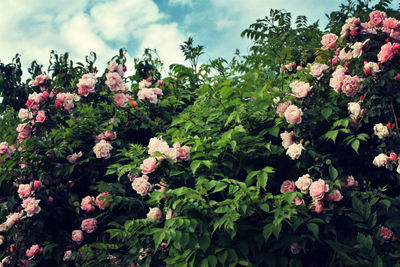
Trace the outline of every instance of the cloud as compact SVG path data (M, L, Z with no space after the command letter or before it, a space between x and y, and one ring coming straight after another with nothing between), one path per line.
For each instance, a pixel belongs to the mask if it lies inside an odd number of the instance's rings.
M179 5L182 6L188 5L186 6L192 6L193 4L192 0L169 0L169 4L173 6Z

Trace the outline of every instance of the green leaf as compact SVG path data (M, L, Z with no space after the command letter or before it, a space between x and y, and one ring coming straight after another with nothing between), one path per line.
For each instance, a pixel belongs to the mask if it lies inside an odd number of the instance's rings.
M313 223L309 223L308 222L307 227L312 233L313 231L314 236L317 238L318 238L319 230L319 226L317 224Z
M354 140L351 144L351 146L358 155L359 144L360 146L360 141L358 140Z
M194 160L190 165L190 167L193 173L194 176L196 171L197 170L201 163L201 161L199 160Z
M329 174L332 180L335 180L338 176L338 172L336 168L331 165L329 167Z
M218 261L216 256L214 255L210 255L206 258L208 259L208 263L213 267L217 266Z
M321 110L321 113L323 117L327 120L330 116L332 113L332 109L328 107L329 108L325 108Z
M203 251L204 253L207 250L210 245L211 241L209 236L203 235L198 239L198 240L200 247Z
M263 171L261 171L257 176L257 183L260 187L261 186L265 191L267 183L268 179L268 173Z

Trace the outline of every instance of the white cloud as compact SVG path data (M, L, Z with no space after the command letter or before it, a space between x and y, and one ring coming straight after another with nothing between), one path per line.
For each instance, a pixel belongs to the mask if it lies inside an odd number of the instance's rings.
M192 6L193 4L192 0L169 0L169 4L175 6L173 5L177 5L186 6L184 5Z

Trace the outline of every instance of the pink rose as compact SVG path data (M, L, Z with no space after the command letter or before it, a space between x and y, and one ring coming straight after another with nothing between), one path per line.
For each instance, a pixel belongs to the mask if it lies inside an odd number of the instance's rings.
M109 191L105 191L101 193L96 197L96 204L99 208L103 210L104 209L110 206L111 202L110 204L111 195L110 197Z
M322 212L324 210L323 206L323 202L321 201L316 201L316 202L312 204L312 207L315 213L316 212L318 214Z
M306 174L302 176L298 178L298 179L295 183L296 187L304 194L307 194L309 188L312 183L312 180L309 174Z
M386 241L390 240L391 236L392 238L393 233L389 228L385 227L382 226L381 229L380 236L383 237L384 240Z
M301 251L301 246L296 242L297 243L292 243L290 247L291 253L295 255L300 253Z
M104 139L115 140L117 138L117 134L116 132L106 131L103 133L103 137Z
M345 73L346 71L344 67L340 66L338 66L336 70L333 72L332 77L329 84L336 92L340 92L342 87L343 81L345 77Z
M355 95L359 90L359 86L358 85L360 81L360 79L357 75L355 76L345 75L345 78L343 79L342 90L347 96L351 97Z
M27 250L26 251L26 257L30 259L34 257L36 254L40 252L40 249L38 245L36 244L37 245L33 245Z
M287 102L280 103L277 108L277 113L280 115L284 114L284 113L286 110L292 103L291 101L287 101Z
M113 72L118 73L122 78L124 75L124 67L116 62L114 61L110 61L107 67L107 70L112 73Z
M72 240L79 244L84 240L83 232L80 230L75 230L73 231L72 232Z
M336 49L337 45L336 46L336 41L338 37L338 36L332 33L328 33L330 34L325 34L322 38L321 42L323 46L320 48L324 50L331 49Z
M26 109L22 108L19 111L18 116L21 120L25 120L33 118L32 117L32 112Z
M292 202L297 206L302 205L306 202L303 201L305 200L298 197L295 197L294 201Z
M378 28L383 26L383 22L386 18L387 17L385 12L376 10L377 11L372 11L369 16L369 25L373 28Z
M381 51L379 52L377 56L379 61L383 63L387 62L389 60L393 57L393 45L391 43L387 43L381 47Z
M20 212L11 213L5 217L7 218L5 223L4 223L7 228L11 227L17 222L21 219L22 215L22 211Z
M158 101L157 95L163 95L163 93L161 89L157 88L149 88L143 87L138 91L137 96L139 100L146 100L152 103L156 104Z
M347 183L348 184L344 184L343 183L342 188L346 188L355 185L353 186L357 186L358 185L358 181L355 180L353 176L348 176L347 181L346 179Z
M66 100L67 96L65 93L58 93L56 97L56 100L61 103L62 103Z
M387 169L389 162L389 158L386 154L382 153L380 154L374 158L373 163L375 166L380 167L385 166Z
M280 138L282 139L282 143L281 143L284 148L287 149L290 145L294 143L293 139L294 133L292 130L290 133L285 130L286 131L280 134Z
M175 143L174 142L173 147L178 153L177 160L180 161L184 160L186 161L190 159L190 147L186 146L181 146L180 143Z
M45 113L45 111L40 110L36 116L36 122L41 123L43 123L44 122L46 118Z
M134 180L132 183L132 187L136 192L138 194L142 196L145 196L150 191L152 187L150 183L148 182L148 178L145 174L144 176L136 178Z
M289 180L287 180L283 182L281 186L280 191L282 193L284 193L288 191L290 192L294 192L296 191L296 187L294 182Z
M31 136L31 130L32 130L31 126L27 123L22 123L24 124L19 124L16 130L19 134L18 133L18 138L21 142L22 141Z
M298 124L302 122L302 118L301 117L303 114L302 110L300 109L295 105L290 105L286 110L284 113L284 115L288 123L293 124Z
M330 194L326 196L326 200L332 202L337 202L343 199L343 197L340 192L339 190L335 189L334 189L332 194Z
M311 65L310 70L310 74L314 77L318 79L320 79L322 77L324 72L330 68L325 64L317 63L315 63Z
M122 93L118 93L113 96L113 102L114 104L120 107L125 107L129 102L131 98L129 96Z
M353 54L351 50L347 52L346 52L344 48L342 49L341 49L339 54L339 58L341 61L348 60L352 59L353 58Z
M92 73L87 73L89 74L84 74L77 84L78 89L78 93L83 96L87 96L89 93L93 93L95 92L95 88L96 79L94 74Z
M141 165L140 166L141 169L143 174L147 174L153 172L156 168L156 162L157 164L156 158L152 157L148 157L150 158L145 159Z
M33 183L34 188L37 189L41 187L42 186L42 182L38 180L35 180Z
M95 210L95 206L94 208L93 204L95 201L94 197L90 196L87 196L83 198L81 202L81 209L86 211L87 212L91 212Z
M396 39L396 40L400 40L400 21L399 21L394 18L386 18L384 22L383 31L390 35L390 37Z
M21 199L29 197L32 195L32 188L30 184L20 184L17 193L18 191L19 196Z
M312 88L309 83L308 83L301 81L294 81L289 85L292 90L293 93L296 98L302 98L306 97Z
M103 158L107 159L111 157L111 151L113 148L111 145L104 140L102 140L96 144L93 148L94 153L95 153L97 158Z
M121 77L118 73L114 72L110 72L106 74L107 81L105 83L110 89L111 91L115 91L115 92L119 90L123 84L123 81Z
M359 29L360 25L360 19L358 18L353 17L347 19L345 24L342 26L341 35L342 38L347 37L350 32L357 33Z
M43 84L50 79L49 75L45 74L41 74L37 76L36 76L34 80L32 85L35 86L39 86Z
M326 184L324 180L320 179L318 181L314 181L310 186L309 188L310 196L315 200L320 200L324 198L325 193L329 191L329 185Z
M63 257L63 261L70 261L72 258L72 252L71 250L67 250L66 252L65 250Z
M32 217L34 214L38 214L41 210L40 206L38 205L40 201L41 200L37 200L31 197L27 197L29 198L24 199L22 205L22 206L27 214L28 217Z
M95 232L97 228L97 220L92 218L90 218L82 221L81 225L81 229L89 234Z
M154 137L150 139L149 142L148 149L149 147L148 154L152 156L153 156L158 152L162 154L166 154L168 152L169 148L169 146L167 142L161 138L158 138Z
M67 159L69 163L73 164L74 163L81 157L82 157L83 154L81 150L79 153L74 153L70 155L69 155L65 158Z
M12 151L7 142L1 142L0 145L0 155L6 155L7 158L9 158L13 152Z
M156 208L150 208L150 210L147 214L146 217L155 221L161 221L162 219L162 212L159 208L155 207Z

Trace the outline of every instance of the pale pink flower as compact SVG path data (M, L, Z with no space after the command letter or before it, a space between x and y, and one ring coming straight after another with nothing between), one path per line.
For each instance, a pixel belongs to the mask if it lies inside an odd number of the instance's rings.
M34 80L32 85L35 86L40 86L47 82L50 78L49 75L45 74L41 74L37 76L36 76Z
M379 65L377 63L373 62L369 62L365 64L364 65L364 73L366 74L370 74L374 75L375 73L380 72Z
M314 77L318 79L319 79L323 76L324 72L328 70L329 68L329 66L325 64L317 63L315 63L311 65L310 70L310 74Z
M284 114L286 110L292 103L291 101L287 101L287 102L280 103L277 108L277 113L280 115Z
M63 261L70 261L72 258L72 252L71 250L67 250L66 252L65 250L63 257Z
M150 208L150 210L147 214L146 217L155 221L161 221L162 219L162 212L159 208L155 207L156 208Z
M393 57L393 45L391 43L387 43L382 46L380 51L377 56L379 61L383 63L388 61L389 60Z
M81 224L81 229L87 233L92 233L97 230L97 220L93 218L89 218L84 220L83 220Z
M87 212L91 212L95 210L95 206L94 208L93 204L95 201L94 197L90 196L87 196L83 198L81 202L81 209L86 211Z
M36 244L34 245L33 245L28 249L26 251L26 257L30 259L34 257L36 254L40 252L40 249L38 245Z
M351 17L353 18L348 18L345 23L342 27L341 33L341 37L343 38L347 36L352 32L353 34L358 32L360 25L360 20L359 18Z
M149 88L143 87L138 91L137 96L139 100L146 100L152 103L156 104L158 101L158 100L157 96L163 94L162 90L158 88Z
M122 78L124 75L123 66L114 61L111 61L108 63L107 70L112 73L114 72L118 73Z
M46 118L45 111L41 110L39 111L38 112L36 116L36 122L41 123L43 123L44 122Z
M13 152L7 142L1 142L0 145L0 155L6 155L7 158L9 158Z
M368 24L373 28L379 28L383 26L383 23L386 18L387 17L385 12L376 10L374 11L372 11L369 16L369 20Z
M386 18L384 22L383 31L390 35L390 37L391 37L397 40L400 40L400 21L399 21L394 18Z
M43 93L38 93L34 92L28 96L28 99L33 99L36 104L41 104L44 100Z
M387 168L389 163L388 156L382 153L380 154L374 158L373 163L375 166L380 167L385 166Z
M304 194L307 194L309 188L312 183L312 180L309 174L306 174L302 176L298 178L298 179L295 183L296 187Z
M76 153L76 152L72 154L67 156L66 159L67 159L69 163L73 164L74 163L81 157L82 157L83 154L81 150L79 153Z
M296 98L302 98L306 97L311 90L312 88L309 83L308 83L301 81L293 81L289 86L292 90L293 93Z
M142 88L149 88L151 86L151 82L150 82L146 80L143 80L139 82L139 86L140 90Z
M333 202L337 202L343 199L343 197L340 192L339 190L335 189L334 189L332 193L327 195L326 198L327 201Z
M348 60L352 59L353 55L352 51L350 49L347 53L344 48L342 49L341 49L339 54L339 58L341 61Z
M56 96L56 100L61 103L62 103L66 100L67 96L65 93L58 93Z
M103 134L103 139L115 140L117 138L117 134L116 132L106 131Z
M295 142L293 140L294 133L293 131L289 132L288 133L285 129L285 132L281 133L280 136L280 137L282 141L282 146L286 149Z
M84 240L83 232L80 230L74 230L73 232L72 230L72 234L71 236L72 240L79 244Z
M141 165L140 166L141 169L143 174L147 174L153 172L156 168L157 167L156 165L157 161L156 158L152 157L148 157L150 158L145 159Z
M24 124L18 124L18 128L17 126L16 130L18 133L18 140L22 141L31 136L31 130L32 130L31 126L27 123L22 123Z
M302 144L301 143L297 144L294 143L290 145L287 150L286 153L292 160L298 159L301 155L302 154L302 150L304 150L304 148Z
M332 49L336 49L337 45L336 46L337 35L336 35L332 33L328 33L330 34L325 34L322 38L321 42L323 46L321 47L323 50Z
M384 240L386 241L390 240L390 239L393 235L392 229L391 231L389 228L381 226L383 227L381 227L380 236L383 237Z
M104 140L102 140L96 144L93 148L94 153L95 153L97 158L102 158L107 159L111 157L111 152L113 148L111 145Z
M343 184L342 187L342 188L346 188L355 185L353 186L357 186L358 185L358 181L355 180L353 176L348 176L347 180L346 178L347 184Z
M361 42L357 42L355 43L351 46L352 50L352 57L354 58L358 58L362 55L363 51L363 46L365 45Z
M290 192L294 192L296 191L296 187L294 182L289 180L285 180L282 184L280 190L281 193L284 193L289 191Z
M340 92L342 87L343 81L345 77L345 73L346 71L344 67L342 66L338 66L336 70L333 72L332 77L329 84L336 92Z
M115 92L119 90L123 84L123 81L121 77L118 73L114 72L110 72L106 74L107 81L105 83L110 89L111 91L115 91Z
M190 159L190 147L186 146L180 146L182 145L178 142L173 144L173 148L178 152L177 160L180 161L184 160L186 161Z
M305 202L304 199L302 199L296 196L293 202L296 206L302 205L306 203Z
M290 247L290 249L291 253L295 255L300 253L301 251L301 246L296 242L297 243L292 243Z
M30 184L20 184L18 188L18 189L17 193L18 191L19 196L21 199L29 197L32 195L32 188Z
M24 199L22 205L22 206L27 214L28 217L32 217L33 215L38 214L41 210L40 206L39 205L40 200L37 200L31 197L27 197L29 198Z
M145 174L144 176L136 178L134 180L132 183L132 187L136 192L138 194L142 196L145 196L150 191L152 187L150 183L148 182L148 178Z
M313 204L312 202L311 207L314 211L315 212L318 214L320 213L324 210L323 206L323 202L321 201L315 200L317 201L313 201Z
M122 93L118 93L113 96L113 102L114 104L120 107L124 107L128 104L131 99L132 98L128 95Z
M5 223L4 223L7 228L11 227L17 222L21 219L22 215L22 211L20 212L11 213L5 217L7 218Z
M111 202L110 204L109 198L110 200L109 194L110 196L109 191L105 191L101 193L96 197L96 201L95 202L98 207L103 210L104 209L110 206Z
M77 85L78 89L78 93L83 96L87 96L90 93L94 93L95 91L96 76L92 73L87 73L89 74L84 74L80 80L79 78L79 81Z
M161 154L168 154L170 149L168 144L166 141L161 138L158 138L154 137L150 139L149 142L148 148L149 148L148 152L150 156L154 156L158 153L157 152ZM164 156L158 156L157 159L160 160L167 158Z
M309 188L310 196L315 200L320 200L324 198L325 193L329 191L329 185L326 184L324 180L320 179L318 181L314 181L310 186Z
M22 108L19 110L18 117L22 120L32 119L33 117L32 112L27 109Z
M351 97L355 95L359 90L359 85L360 79L357 75L355 76L345 75L345 78L343 79L342 90L346 95L347 96Z
M288 106L284 114L285 117L288 123L293 124L298 124L302 122L302 118L301 117L303 114L302 110L300 109L295 105L292 105Z
M389 131L387 127L381 123L377 124L375 124L373 128L374 132L375 135L378 136L379 139L383 139L389 135Z

